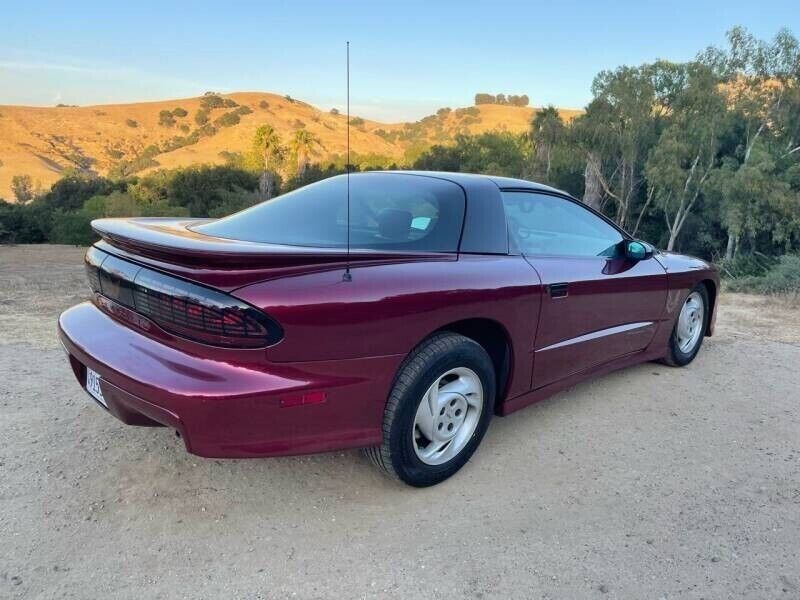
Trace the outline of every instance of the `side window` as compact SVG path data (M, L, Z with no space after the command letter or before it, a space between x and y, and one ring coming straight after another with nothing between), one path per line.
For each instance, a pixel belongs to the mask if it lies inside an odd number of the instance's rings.
M588 210L571 201L554 196L528 192L509 192L502 192L505 210L508 222L509 235L513 237L523 254L533 254L563 256L615 256L623 237L616 229Z

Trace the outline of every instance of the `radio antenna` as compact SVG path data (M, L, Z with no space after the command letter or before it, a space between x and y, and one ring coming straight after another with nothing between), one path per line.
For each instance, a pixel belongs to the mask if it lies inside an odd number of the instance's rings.
M346 269L343 277L343 281L352 281L352 276L350 272L350 231L351 227L350 216L350 118L350 64L349 41L346 41L346 115L347 123L346 128L347 136L346 149L347 213Z

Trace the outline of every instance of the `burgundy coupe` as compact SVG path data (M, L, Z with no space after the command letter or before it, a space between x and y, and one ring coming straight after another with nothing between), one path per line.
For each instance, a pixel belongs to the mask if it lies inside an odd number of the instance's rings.
M717 270L699 259L659 251L631 237L604 217L563 192L528 181L477 175L411 171L352 174L326 179L219 220L146 218L96 220L91 224L102 239L88 250L85 260L93 298L62 313L58 328L76 378L100 405L126 424L173 427L191 453L207 457L264 457L360 447L388 474L416 487L436 484L457 472L477 449L493 415L506 415L589 377L644 361L659 360L678 367L691 362L714 325L719 281Z

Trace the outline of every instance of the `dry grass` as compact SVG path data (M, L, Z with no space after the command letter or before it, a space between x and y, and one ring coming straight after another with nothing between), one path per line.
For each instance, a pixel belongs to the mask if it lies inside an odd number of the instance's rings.
M0 106L0 198L11 199L10 186L14 175L30 175L35 183L45 189L62 176L63 169L74 168L83 160L89 161L91 170L104 175L119 159L113 156L121 151L126 159L131 159L152 143L159 145L173 137L187 135L178 128L183 124L195 129L194 116L201 107L200 97L155 102L77 107L46 107ZM221 163L220 151L237 152L249 150L256 127L269 122L287 142L300 123L322 142L317 159L345 153L345 115L333 115L301 101L291 101L274 93L244 92L225 95L254 112L241 116L240 124L219 130L216 135L201 139L199 143L159 155L156 159L162 167L172 168L201 163ZM478 120L464 125L452 111L443 121L442 134L449 139L465 129L471 133L499 130L519 133L527 129L535 109L509 106L480 105ZM401 159L410 142L399 140L390 143L374 132L380 129L389 132L404 129L405 123L383 123L366 120L363 125L351 129L351 149L358 154L375 153L397 159ZM159 126L159 111L184 108L189 113L184 117L176 117L175 127ZM564 108L561 115L568 121L583 111ZM211 121L231 109L220 108L211 113ZM432 143L434 134L431 130L425 138ZM127 125L128 120L136 121L137 127Z

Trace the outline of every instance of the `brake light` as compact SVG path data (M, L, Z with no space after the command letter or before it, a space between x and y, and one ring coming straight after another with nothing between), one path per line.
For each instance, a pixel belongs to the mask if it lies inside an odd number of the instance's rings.
M148 318L166 330L190 339L208 344L228 347L255 348L274 344L282 338L282 329L275 321L256 308L227 294L149 269L107 254L91 247L86 256L86 264L91 288L97 293Z

